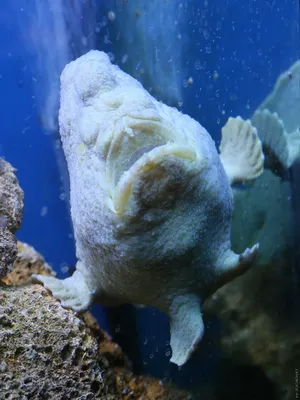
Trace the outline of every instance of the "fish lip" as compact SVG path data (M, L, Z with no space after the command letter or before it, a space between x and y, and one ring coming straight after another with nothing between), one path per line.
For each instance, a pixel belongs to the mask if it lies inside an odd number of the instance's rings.
M123 151L122 142L126 136L129 141L132 137L133 150L129 157L129 161L133 157L136 152L143 148L151 146L152 147L150 151L157 147L165 145L168 143L176 143L176 137L175 128L161 119L161 118L150 119L139 115L139 116L132 114L124 116L114 124L114 127L112 137L107 146L104 157L107 181L109 183L111 195L113 197L115 188L124 172L131 168L125 169L117 180L114 174L116 163ZM140 132L142 135L149 133L149 139L140 145L138 144L139 134L135 132ZM156 141L151 132L156 132ZM134 138L136 138L136 147L134 147ZM131 166L141 158L140 156Z
M141 172L146 171L149 167L150 169L163 158L173 156L190 161L196 161L198 157L197 152L189 146L185 145L167 143L161 146L157 146L150 151L145 153L134 162L128 170L123 172L115 188L113 199L113 209L116 214L122 214L124 211L128 202L132 188L136 179Z

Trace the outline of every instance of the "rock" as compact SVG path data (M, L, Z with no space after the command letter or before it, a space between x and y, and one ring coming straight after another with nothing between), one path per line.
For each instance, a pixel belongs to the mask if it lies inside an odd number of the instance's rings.
M18 252L11 272L9 272L6 276L2 278L2 281L8 285L21 285L28 282L30 278L33 273L38 273L44 275L56 276L56 274L52 268L47 264L42 256L31 246L25 243L17 241L17 248Z
M104 380L102 375L105 368L105 361L98 356L98 348L96 340L84 329L84 323L71 312L63 309L42 289L38 286L31 286L15 287L11 286L0 291L0 351L6 367L1 377L0 391L4 399L7 394L17 399L29 398L59 399L63 398L70 399L85 395L86 400L101 395L112 399L114 392L108 397L108 383L114 379L108 371ZM4 323L1 316L6 316Z
M107 334L101 330L90 313L85 313L80 316L72 310L64 309L42 286L28 283L32 273L53 275L53 271L40 255L28 244L18 243L19 252L12 271L2 280L8 285L0 287L0 400L8 398L13 399L103 399L107 400L120 399L189 399L188 394L168 386L152 378L135 376L130 369L128 360L118 345L113 343Z
M15 174L16 170L7 162L0 158L0 278L6 275L11 268L17 253L17 245L16 240L13 234L19 229L22 220L23 202L23 192L19 185Z

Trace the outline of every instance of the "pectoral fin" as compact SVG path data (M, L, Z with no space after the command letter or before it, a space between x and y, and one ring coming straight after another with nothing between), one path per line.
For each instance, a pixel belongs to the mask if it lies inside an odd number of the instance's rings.
M80 271L76 270L72 276L63 280L58 279L54 277L41 275L32 274L32 280L37 281L43 284L45 288L51 291L53 295L56 299L60 300L62 306L66 308L71 308L75 311L81 312L82 311L86 311L92 304L95 295L93 291L91 291L86 282L83 275Z
M204 333L204 328L200 306L200 301L195 295L183 295L175 298L169 311L170 320L171 340L170 342L172 350L172 356L170 361L180 366L186 363L198 345Z

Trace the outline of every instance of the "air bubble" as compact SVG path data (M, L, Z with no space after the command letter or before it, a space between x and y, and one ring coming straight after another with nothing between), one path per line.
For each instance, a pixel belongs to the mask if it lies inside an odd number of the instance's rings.
M48 211L48 207L46 206L44 206L41 208L40 215L42 217L46 216L46 215Z
M126 54L124 55L123 56L121 61L124 65L126 63L128 59L128 55Z
M207 45L206 48L206 53L209 54L212 52L211 46L209 45Z
M208 40L210 36L209 32L207 31L209 30L204 30L203 33L204 39Z
M81 44L85 47L86 47L88 42L86 37L84 36L82 36L81 39Z
M193 83L193 78L191 77L189 77L187 81L188 86L191 86Z
M60 269L62 273L68 273L69 271L69 266L65 263L61 263L60 265Z
M112 64L115 60L115 56L112 52L108 52L107 54L110 60L111 63L112 61Z
M196 70L200 70L201 66L200 60L196 60L195 63L195 68Z
M108 14L108 18L110 21L114 21L116 18L116 13L115 15L114 11L109 11Z

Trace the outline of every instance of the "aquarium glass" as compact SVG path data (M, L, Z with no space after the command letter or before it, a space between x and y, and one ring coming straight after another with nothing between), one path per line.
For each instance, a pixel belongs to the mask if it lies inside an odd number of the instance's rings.
M104 51L111 62L140 82L153 97L198 121L208 132L219 150L223 129L230 117L249 121L261 141L264 154L264 171L257 179L232 185L234 208L231 229L232 249L239 254L259 242L260 248L251 269L209 296L202 307L205 333L197 348L185 365L179 367L170 362L171 355L169 318L158 309L137 304L108 305L94 304L91 310L99 324L126 353L136 374L146 374L185 390L194 399L276 399L289 400L298 398L298 370L300 366L299 299L300 255L299 249L300 227L300 73L299 2L295 0L13 0L0 3L0 97L1 113L0 156L13 165L25 195L22 226L16 234L17 239L33 246L53 268L61 279L69 277L74 271L77 260L70 208L70 190L69 175L59 132L58 115L60 103L60 75L67 64L92 50ZM156 285L154 275L147 285Z

